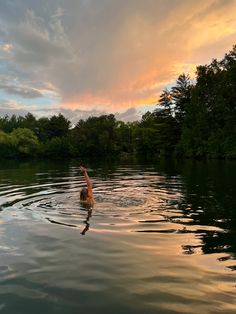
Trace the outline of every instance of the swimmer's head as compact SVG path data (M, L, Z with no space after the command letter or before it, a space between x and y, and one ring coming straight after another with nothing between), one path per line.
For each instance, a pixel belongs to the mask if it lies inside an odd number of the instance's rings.
M80 193L80 200L82 201L86 201L88 196L88 189L86 188L82 188L81 192Z

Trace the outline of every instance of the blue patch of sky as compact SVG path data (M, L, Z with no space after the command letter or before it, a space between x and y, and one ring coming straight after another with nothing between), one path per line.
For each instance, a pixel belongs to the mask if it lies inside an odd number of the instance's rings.
M12 62L5 59L4 61L0 63L0 71L1 75L9 76L14 78L18 77L22 80L27 79L29 78L29 74L28 74L20 69L17 65Z

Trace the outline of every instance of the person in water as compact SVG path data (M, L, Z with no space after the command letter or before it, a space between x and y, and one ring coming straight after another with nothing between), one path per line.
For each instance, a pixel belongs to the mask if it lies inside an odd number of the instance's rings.
M92 183L88 175L86 168L85 169L82 165L80 168L80 170L82 173L84 175L87 186L87 188L83 187L80 193L80 202L83 203L84 203L92 207L93 207L94 203L93 193L92 188Z

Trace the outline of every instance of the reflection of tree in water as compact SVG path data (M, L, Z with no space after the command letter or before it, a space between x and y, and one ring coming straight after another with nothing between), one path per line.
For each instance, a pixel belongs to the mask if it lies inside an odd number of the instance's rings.
M182 172L185 189L184 194L184 199L179 206L185 219L191 217L191 221L183 223L189 225L215 226L216 230L207 230L199 228L195 232L202 243L202 252L206 254L215 253L227 253L225 257L219 259L221 260L232 259L236 259L236 198L235 193L236 189L234 175L236 172L236 164L228 162L217 162L205 163L191 162L183 167ZM186 253L193 254L197 246L187 246L183 247Z
M20 160L10 159L9 160L5 159L1 159L0 168L0 172L1 182L5 181L8 183L14 184L27 185L36 183L39 178L36 174L43 174L44 181L48 180L52 180L60 182L61 180L62 174L66 174L67 177L70 173L70 164L66 162L59 160L23 160L25 159Z

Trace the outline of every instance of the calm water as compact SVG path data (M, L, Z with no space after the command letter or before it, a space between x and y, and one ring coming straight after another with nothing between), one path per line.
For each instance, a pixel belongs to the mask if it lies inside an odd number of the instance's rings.
M236 189L235 182L236 162L191 162L177 163L165 161L156 164L124 165L89 165L90 173L93 178L96 204L92 212L79 204L79 192L84 183L79 171L79 164L75 162L42 162L22 163L16 162L0 163L0 312L8 314L55 313L130 313L236 313Z

